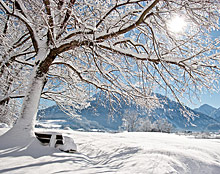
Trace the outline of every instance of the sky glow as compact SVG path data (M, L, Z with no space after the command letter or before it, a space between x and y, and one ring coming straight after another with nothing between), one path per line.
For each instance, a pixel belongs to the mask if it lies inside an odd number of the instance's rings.
M183 17L179 16L175 16L169 20L168 23L168 29L173 32L175 33L179 33L183 31L186 26L186 22Z

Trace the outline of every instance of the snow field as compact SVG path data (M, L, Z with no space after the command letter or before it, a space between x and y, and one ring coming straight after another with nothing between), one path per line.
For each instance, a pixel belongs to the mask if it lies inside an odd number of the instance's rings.
M87 132L80 132L68 130L57 130L60 132L66 133L73 137L74 140L77 145L78 152L73 154L61 152L55 149L50 149L47 147L38 147L35 143L25 148L17 147L15 148L1 149L1 141L0 144L0 173L9 174L47 173L48 174L69 174L73 173L82 174L114 173L121 174L204 174L220 174L220 139L195 139L191 137L181 136L173 134L137 132L130 133L126 132L113 134L109 133ZM0 129L1 134L7 129Z

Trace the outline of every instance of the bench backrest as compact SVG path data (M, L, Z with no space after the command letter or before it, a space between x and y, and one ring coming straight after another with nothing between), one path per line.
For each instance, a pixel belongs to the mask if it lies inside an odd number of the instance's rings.
M35 132L36 137L41 143L45 144L49 144L52 136L52 132L51 134L49 133L41 133ZM56 134L56 144L62 144L63 146L63 138L62 134L58 134L57 136Z

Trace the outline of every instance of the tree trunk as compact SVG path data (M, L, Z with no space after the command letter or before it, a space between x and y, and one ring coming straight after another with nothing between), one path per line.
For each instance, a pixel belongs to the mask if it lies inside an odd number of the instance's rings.
M29 146L30 144L31 143L36 141L39 143L36 139L34 133L34 127L35 125L38 108L39 103L42 91L44 87L46 80L46 75L49 70L49 68L53 61L56 57L56 50L50 50L46 45L47 44L41 44L42 48L38 50L38 54L35 59L40 61L36 63L36 67L33 70L32 75L30 78L30 82L28 87L26 95L23 101L21 112L20 116L15 125L7 132L2 136L0 138L0 148L5 147L25 146Z
M27 131L32 131L34 127L36 119L41 93L43 89L45 82L46 78L45 76L39 77L37 76L39 75L35 75L32 80L30 84L29 90L26 95L25 99L24 99L21 112L21 116L20 117L15 125L15 127L19 127Z
M35 138L34 132L34 128L38 109L38 107L42 91L44 87L46 80L46 74L49 69L49 67L51 63L46 62L46 59L48 56L45 59L44 55L48 55L47 49L43 48L45 49L39 50L38 56L37 54L36 59L37 60L43 60L44 64L40 63L39 62L33 70L31 78L30 76L30 81L27 90L26 95L23 101L20 117L18 119L16 123L9 131L4 134L1 138L6 138L14 139L11 141L15 142L18 142L26 144ZM42 71L42 69L44 70L46 71Z
M19 146L20 147L29 147L31 143L32 144L40 144L36 139L34 133L34 128L38 109L38 105L40 100L41 93L45 83L46 75L38 77L37 71L32 72L34 73L33 77L31 79L27 93L22 106L21 114L19 118L16 123L10 130L0 137L0 149L2 149Z
M45 83L46 77L45 75L41 76L39 76L36 70L32 73L34 73L33 77L31 79L27 93L22 105L21 114L13 128L8 131L5 135L6 136L10 136L10 134L14 135L17 134L21 139L21 136L25 138L29 138L34 137L34 127L36 119L41 93L43 89Z

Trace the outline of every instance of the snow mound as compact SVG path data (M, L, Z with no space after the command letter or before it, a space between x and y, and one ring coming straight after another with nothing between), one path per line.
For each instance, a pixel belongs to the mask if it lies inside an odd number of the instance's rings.
M4 123L0 123L0 128L9 128L9 126L8 125Z
M72 152L77 151L77 147L75 143L74 144L74 140L70 137L66 135L63 135L64 143L64 145L59 145L58 148L59 149L65 152Z

